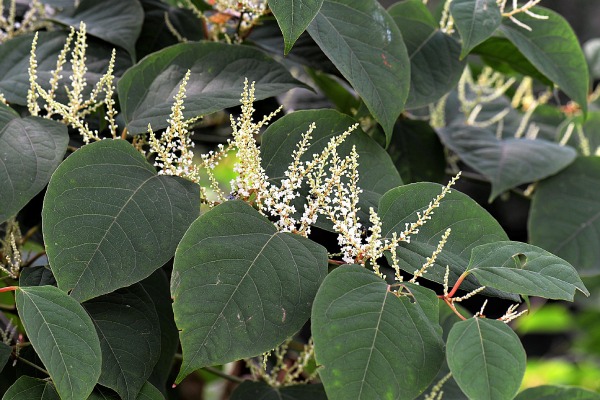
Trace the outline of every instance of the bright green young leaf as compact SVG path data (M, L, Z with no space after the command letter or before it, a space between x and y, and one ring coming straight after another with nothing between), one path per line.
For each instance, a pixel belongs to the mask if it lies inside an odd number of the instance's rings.
M210 42L192 42L175 45L149 55L125 73L118 83L118 92L123 115L127 123L127 128L131 134L146 133L149 123L155 131L167 127L174 96L178 91L187 70L192 70L186 90L184 117L189 118L207 114L240 104L240 96L243 89L244 76L256 84L255 98L259 100L279 94L302 84L293 78L285 68L260 50L247 46Z
M462 49L460 57L462 59L476 46L491 36L501 24L502 16L498 5L495 0L454 0L450 5L450 11L462 40Z
M99 383L114 390L125 400L135 400L142 387L152 372L160 356L160 324L152 299L140 284L136 284L88 301L83 304L94 323L100 342L102 353L102 371L99 379Z
M277 21L283 34L285 45L285 49L284 54L288 54L296 41L315 17L323 3L323 0L269 0L269 6Z
M524 243L507 241L476 246L472 251L470 263L467 270L477 277L478 281L483 285L512 293L555 299L573 301L574 295L577 289L589 297L589 293L582 282L573 266L560 258L538 247Z
M322 384L295 385L291 386L276 388L262 382L245 381L238 386L231 396L231 400L317 400L328 400Z
M518 336L504 322L480 318L470 318L455 324L451 330L447 339L446 354L447 361L454 378L462 390L470 399L485 400L512 400L519 389L525 371L526 363L526 355Z
M471 198L453 189L441 202L440 207L435 210L432 218L419 228L419 233L410 237L410 243L401 242L397 250L400 267L411 274L421 267L436 249L439 241L447 228L452 228L451 233L443 250L432 267L428 269L423 278L443 283L446 266L450 266L450 283L455 282L458 277L469 265L471 250L476 246L509 239L497 221ZM405 224L418 221L417 212L422 213L431 201L442 192L442 185L422 182L403 186L391 190L382 197L379 205L378 214L382 222L382 235L390 240L394 231L398 235L406 229ZM485 294L518 300L518 296L487 288ZM472 290L481 285L467 277L461 288Z
M596 400L600 400L600 394L581 388L575 387L557 386L545 385L527 389L517 395L516 400Z
M438 129L438 133L443 143L460 157L460 159L490 180L492 188L489 199L490 202L504 191L522 184L536 181L547 177L556 173L571 163L576 158L576 152L571 148L547 141L522 138L514 138L498 139L492 130L467 125L457 124Z
M16 303L18 312L30 342L49 373L62 400L76 400L85 399L92 391L100 376L102 355L99 340L92 321L81 305L73 298L54 286L41 286L37 287L20 287L16 292Z
M17 380L3 395L2 400L61 400L52 382L45 380L38 379L27 376L20 376Z
M439 31L437 24L425 5L421 0L409 0L394 4L388 11L400 30L409 55L411 76L409 93L405 108L418 108L438 100L456 86L464 70L467 61L459 61L461 45L453 38Z
M57 122L36 117L30 117L20 118L18 114L7 106L0 104L0 223L17 214L27 203L45 187L54 171L63 159L69 139L66 126Z
M313 305L312 324L316 359L321 368L319 372L329 399L412 399L421 393L435 377L443 361L443 345L439 324L430 319L433 310L437 321L437 307L434 311L429 305L438 303L434 292L427 289L428 295L421 291L415 296L411 293L417 286L407 283L402 289L403 295L398 296L390 291L386 282L362 266L354 265L344 265L331 272L320 287ZM421 305L424 297L430 297L424 301L426 306Z
M144 17L144 10L138 0L104 0L100 2L93 0L81 0L73 12L68 15L63 13L52 17L56 21L73 27L79 30L80 22L84 22L86 26L86 32L111 44L122 47L130 54L132 59L136 59L135 45L141 30Z
M327 271L327 253L325 248L309 240L293 234L278 232L273 224L249 205L241 201L228 201L212 209L193 223L177 248L171 283L175 320L179 329L183 355L183 363L176 381L180 382L189 373L203 366L221 364L245 357L256 356L275 347L299 330L308 319L315 294Z
M594 275L600 273L600 246L598 246L598 237L600 233L600 199L597 194L600 186L600 157L578 157L575 162L558 174L540 182L537 187L533 199L528 224L531 243L553 253L571 263L581 275Z
M320 10L307 29L310 35L361 97L374 117L384 128L388 143L391 137L394 123L403 109L408 94L410 75L410 61L400 32L392 19L376 0L325 0Z
M145 278L171 258L179 241L187 228L198 215L200 208L199 186L181 178L156 174L155 170L132 145L123 140L105 140L84 146L62 163L51 179L44 201L42 220L44 239L51 268L60 289L71 292L71 296L82 301L128 286Z
M580 105L584 111L587 107L587 100L589 75L586 60L577 38L571 27L563 17L551 10L541 7L535 7L531 10L538 15L547 16L547 19L538 19L524 13L520 13L514 16L517 20L531 28L531 30L524 29L508 19L504 20L500 29L503 33L538 70L555 83L570 97Z
M268 127L263 135L260 148L263 168L270 179L275 182L279 182L285 177L284 173L293 160L293 153L302 136L308 129L311 123L315 123L316 127L311 134L312 138L311 143L302 159L304 161L312 160L313 154L320 154L331 138L342 133L358 121L337 111L324 109L325 110L306 110L294 112L283 117ZM368 221L369 206L376 209L380 197L387 191L402 184L402 180L389 156L382 147L360 129L356 129L353 133L349 135L338 149L339 156L343 157L350 154L352 147L356 146L359 157L358 171L360 180L359 185L363 192L360 196L361 220ZM321 217L317 222L317 226L326 229L331 229L331 224ZM297 204L296 208L299 212L298 219L304 209L302 204ZM304 189L300 191L307 196L308 192Z

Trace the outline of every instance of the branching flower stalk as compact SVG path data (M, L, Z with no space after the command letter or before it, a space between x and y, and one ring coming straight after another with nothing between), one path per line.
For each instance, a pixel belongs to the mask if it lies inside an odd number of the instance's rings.
M50 14L51 9L43 4L38 0L33 0L29 3L29 7L23 16L22 20L17 22L16 8L17 0L10 0L6 17L5 14L5 1L0 2L0 43L3 43L15 37L39 30L48 24L44 19Z
M4 260L0 260L0 270L7 274L10 277L14 279L18 279L21 267L23 263L20 246L22 238L18 223L13 218L6 222L6 230L4 239L0 240L0 253L4 255Z
M528 0L524 5L520 6L518 4L518 0L512 0L512 11L506 11L506 5L509 0L498 0L497 2L501 12L502 16L508 18L514 23L524 29L531 31L532 29L531 27L515 18L515 14L524 13L528 15L533 18L543 20L548 19L548 16L546 16L534 13L531 9L542 1L540 0Z

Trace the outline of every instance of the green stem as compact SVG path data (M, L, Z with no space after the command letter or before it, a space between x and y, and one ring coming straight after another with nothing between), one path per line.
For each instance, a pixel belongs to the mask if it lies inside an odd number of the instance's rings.
M23 358L17 356L16 359L21 362L28 365L33 368L49 376L50 376L49 372L46 370L40 367L34 363L30 362L30 361Z

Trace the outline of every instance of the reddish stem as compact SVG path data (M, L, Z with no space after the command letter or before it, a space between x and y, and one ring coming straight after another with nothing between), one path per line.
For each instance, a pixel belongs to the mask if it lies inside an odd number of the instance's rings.
M20 287L16 286L8 286L6 287L0 288L0 293L3 292L15 291Z
M462 320L466 320L466 318L457 310L452 301L447 298L444 298L445 303L449 306L454 313Z
M468 271L465 271L460 275L458 279L455 283L452 289L448 294L447 298L452 298L456 292L459 288L462 283L467 276L468 275Z

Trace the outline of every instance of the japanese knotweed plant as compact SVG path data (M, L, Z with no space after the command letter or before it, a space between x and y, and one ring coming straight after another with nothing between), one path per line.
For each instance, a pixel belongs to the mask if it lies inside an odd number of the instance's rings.
M459 177L491 183L490 200L505 201L510 192L533 198L533 213L549 212L537 203L580 152L575 174L598 164L591 155L597 146L587 127L587 67L573 33L561 16L538 6L539 0L524 2L447 0L437 21L422 0L405 0L385 10L375 0L271 1L182 1L177 7L157 0L104 1L81 0L72 7L41 7L37 0L20 16L14 0L0 21L0 90L3 94L0 109L0 269L4 275L0 305L0 361L4 399L172 398L185 392L188 376L208 382L205 371L230 382L219 391L233 399L532 399L541 396L594 396L584 390L550 386L518 392L526 369L526 353L510 322L529 311L529 297L573 301L577 291L589 295L575 268L594 268L565 250L584 228L559 243L556 256L532 221L532 244L511 240L498 221L460 188ZM335 108L297 110L279 95L306 84L318 89ZM555 85L575 102L555 105ZM594 227L593 210L578 217ZM285 66L268 54L289 54ZM287 61L306 64L305 74ZM547 39L562 40L559 52Z

